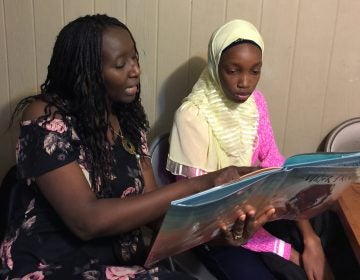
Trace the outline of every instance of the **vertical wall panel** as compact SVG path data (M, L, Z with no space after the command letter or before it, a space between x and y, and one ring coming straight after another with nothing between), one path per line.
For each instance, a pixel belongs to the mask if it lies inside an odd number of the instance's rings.
M80 16L83 16L87 14L92 14L94 13L95 3L94 5L94 0L75 0L77 1L69 0L62 0L64 4L64 22L65 24L71 21Z
M206 65L208 44L210 37L214 30L220 26L225 22L226 10L226 1L210 0L198 0L192 2L191 17L190 40L190 50L189 71L188 86L187 91L183 93L183 97L187 95L198 78L201 72Z
M5 13L5 19L7 42L7 52L9 67L9 74L10 94L12 106L21 98L35 91L36 89L36 68L35 53L34 30L34 22L32 1L10 0L4 1Z
M95 13L104 14L117 18L124 23L126 23L126 0L95 0L94 5L95 3L94 11ZM127 1L131 3L133 1Z
M190 0L183 1L169 0L159 0L158 31L157 62L157 94L156 98L157 102L156 115L157 120L154 125L151 133L155 135L166 130L170 130L171 125L174 112L179 105L183 97L187 90L188 66L189 48L190 16Z
M295 49L290 91L290 98L287 110L287 121L284 152L285 154L315 151L314 147L320 144L321 140L321 114L323 107L326 90L326 86L329 63L332 47L332 36L334 32L336 14L337 12L337 0L324 0L320 1L306 0L300 1L300 7Z
M278 0L264 0L260 31L263 37L265 46L263 60L262 75L260 80L259 87L265 95L268 105L276 139L280 149L284 147L284 138L287 115L287 107L289 96L290 79L292 68L293 53L295 45L296 27L298 8L298 1Z
M259 27L261 22L262 8L262 4L263 0L228 0L227 3L227 21L233 19L243 19L249 21L255 25L255 26Z
M15 160L14 153L10 131L7 130L10 118L10 108L9 83L8 68L7 49L6 45L7 43L7 39L5 29L4 6L4 2L1 2L0 5L0 136L0 181L9 167L9 166L13 164Z
M40 85L44 82L47 74L47 67L49 63L56 37L63 25L63 7L62 2L54 0L34 0L34 9L35 43L37 78L37 90L39 90ZM51 13L51 18L48 17Z
M360 116L360 38L359 34L360 18L360 1L354 0L339 0L339 9L335 34L334 41L334 48L331 63L326 95L322 132L323 137L336 125L349 118Z
M132 0L128 2L127 11L128 25L136 41L140 59L140 65L142 70L141 79L141 96L143 105L149 119L150 125L153 125L156 119L156 94L157 90L156 88L157 66L157 45L158 11L158 0L149 0L145 2L141 0Z

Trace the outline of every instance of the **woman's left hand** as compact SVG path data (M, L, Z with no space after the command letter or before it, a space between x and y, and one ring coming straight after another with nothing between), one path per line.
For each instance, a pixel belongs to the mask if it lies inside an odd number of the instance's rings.
M245 205L244 209L238 211L237 216L238 216L236 220L230 229L224 225L221 226L221 228L224 238L229 245L235 246L239 246L246 243L256 232L259 228L263 226L267 221L269 221L274 214L276 209L271 208L264 212L263 214L256 218L256 212L255 208L249 205Z

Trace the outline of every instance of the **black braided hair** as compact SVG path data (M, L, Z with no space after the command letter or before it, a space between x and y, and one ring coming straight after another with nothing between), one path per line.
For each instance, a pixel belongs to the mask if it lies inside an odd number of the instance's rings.
M257 47L262 51L261 47L255 42L251 40L246 39L242 39L240 38L236 40L231 43L223 49L222 54L232 47L240 44L248 43L253 45Z
M65 116L71 116L73 125L79 137L86 148L85 155L91 167L90 178L94 190L98 179L106 184L113 159L106 136L108 128L108 110L106 104L106 94L104 82L102 76L102 35L105 29L112 27L119 27L128 31L134 44L137 55L138 54L134 38L126 25L115 18L104 15L97 14L80 17L69 23L61 30L57 37L48 69L47 78L41 86L41 94L22 99L16 107L12 119L29 103L36 98L47 102L43 118L46 119L60 113L65 121ZM118 117L123 133L135 146L141 154L141 131L147 132L150 127L140 100L140 85L134 101L128 104L116 103L111 109ZM54 113L49 109L54 107L58 110Z

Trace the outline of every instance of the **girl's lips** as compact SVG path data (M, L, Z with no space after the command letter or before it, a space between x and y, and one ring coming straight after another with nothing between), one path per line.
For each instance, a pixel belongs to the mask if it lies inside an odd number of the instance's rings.
M245 101L249 98L251 94L235 94L234 96L237 100L241 101Z

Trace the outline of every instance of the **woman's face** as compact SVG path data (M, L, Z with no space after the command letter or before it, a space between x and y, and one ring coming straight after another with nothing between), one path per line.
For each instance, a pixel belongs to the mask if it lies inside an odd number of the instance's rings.
M135 98L138 91L141 71L138 62L138 56L132 39L127 30L120 27L107 28L103 33L102 42L102 73L107 93L107 97L110 102L131 103Z
M231 100L238 103L243 103L248 99L255 89L260 78L262 63L262 53L260 48L250 43L240 43L228 49L222 53L219 63L218 70L219 77L222 88L226 96Z

